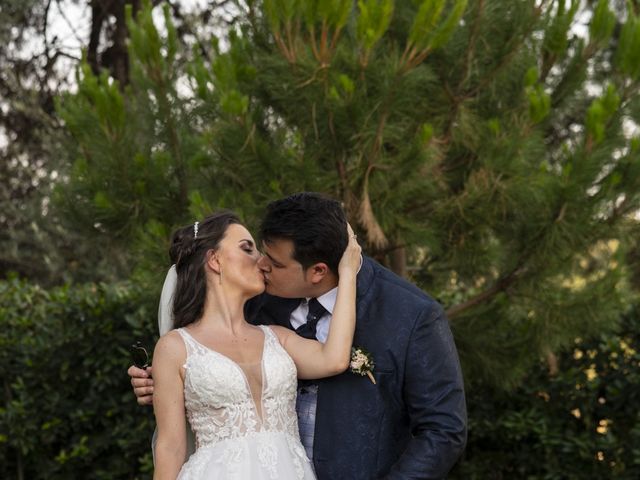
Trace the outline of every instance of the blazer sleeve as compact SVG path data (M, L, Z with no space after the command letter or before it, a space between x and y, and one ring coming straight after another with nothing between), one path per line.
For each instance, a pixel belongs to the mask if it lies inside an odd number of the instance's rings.
M441 306L435 302L419 315L410 339L407 352L404 389L403 394L410 421L412 436L406 449L385 478L389 480L422 479L444 479L464 450L467 434L467 416L463 381L458 356L448 320Z

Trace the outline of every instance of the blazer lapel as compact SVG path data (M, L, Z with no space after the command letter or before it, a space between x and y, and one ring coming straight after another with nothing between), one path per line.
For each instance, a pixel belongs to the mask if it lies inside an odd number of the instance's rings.
M290 323L290 317L292 312L299 306L301 299L297 298L293 299L289 299L281 298L265 294L264 302L258 314L258 322L265 324L271 324L280 325L288 328L293 329Z

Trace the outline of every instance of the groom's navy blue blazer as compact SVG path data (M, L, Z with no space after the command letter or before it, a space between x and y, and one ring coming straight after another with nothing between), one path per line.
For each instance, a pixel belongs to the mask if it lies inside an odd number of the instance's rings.
M376 386L365 376L348 372L319 381L314 444L314 464L319 480L420 479L443 479L462 453L466 442L466 409L461 369L448 321L441 306L422 291L366 257L357 278L357 318L354 345L370 352L375 363L374 374ZM300 300L282 299L264 294L250 302L246 314L255 323L283 325L292 328L289 322L290 313L298 306Z

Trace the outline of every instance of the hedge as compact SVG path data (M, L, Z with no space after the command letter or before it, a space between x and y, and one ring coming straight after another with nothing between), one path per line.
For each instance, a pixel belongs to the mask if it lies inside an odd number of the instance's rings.
M14 278L0 282L0 373L3 385L3 405L0 411L0 477L24 479L142 479L151 477L152 467L150 440L153 429L153 414L151 409L137 407L125 371L130 363L128 346L138 339L152 347L155 327L155 308L153 298L128 284L67 286L47 291Z

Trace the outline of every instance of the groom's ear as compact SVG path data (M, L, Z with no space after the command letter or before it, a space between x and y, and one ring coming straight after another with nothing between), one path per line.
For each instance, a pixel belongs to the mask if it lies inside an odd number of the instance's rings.
M314 284L320 283L324 279L328 276L331 272L327 264L323 262L319 262L307 268L306 274L308 281Z

